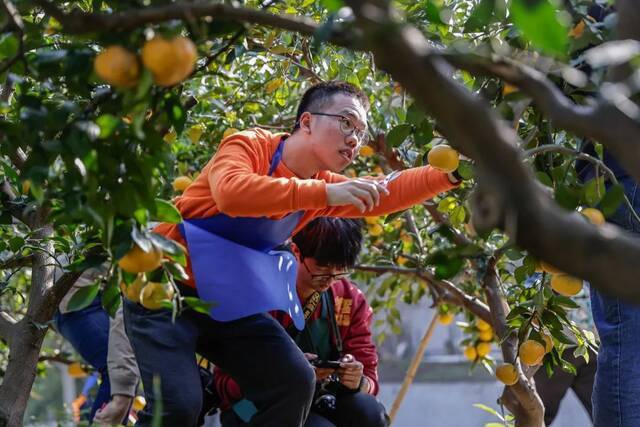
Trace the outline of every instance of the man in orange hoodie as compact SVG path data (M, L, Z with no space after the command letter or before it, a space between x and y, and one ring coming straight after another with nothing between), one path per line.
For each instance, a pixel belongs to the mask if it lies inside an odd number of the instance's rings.
M310 221L319 216L355 217L382 215L403 210L454 187L458 179L427 166L405 170L387 183L379 179L349 178L338 173L351 163L368 137L366 116L370 101L362 91L346 82L327 82L313 86L305 92L298 108L294 130L291 134L274 134L261 129L251 129L229 136L222 141L216 154L175 203L183 218L183 224L161 224L154 231L186 245L189 258L188 273L191 280L179 285L182 296L195 296L215 304L208 315L185 309L173 322L171 310L150 311L138 304L124 300L125 326L137 359L148 403L140 415L138 425L150 426L155 403L162 401L162 418L165 425L195 426L202 400L200 380L194 356L195 351L232 375L257 409L250 425L269 426L301 426L308 414L315 387L315 375L306 358L280 325L267 313L276 309L288 313L299 330L305 325L302 310L295 291L297 265L294 255L279 248ZM154 392L154 376L160 379L160 397Z

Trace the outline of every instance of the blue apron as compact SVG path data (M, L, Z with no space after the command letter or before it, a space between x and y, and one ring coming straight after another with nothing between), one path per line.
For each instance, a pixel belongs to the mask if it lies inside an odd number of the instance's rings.
M195 283L200 299L213 304L210 314L213 319L220 321L230 321L256 314L276 310L284 311L291 317L297 329L302 330L304 326L304 317L296 290L297 260L291 252L275 249L288 240L304 212L299 210L278 220L268 218L232 217L221 213L207 218L183 220L180 229L187 243ZM284 143L282 139L272 159L268 175L272 175L281 160Z

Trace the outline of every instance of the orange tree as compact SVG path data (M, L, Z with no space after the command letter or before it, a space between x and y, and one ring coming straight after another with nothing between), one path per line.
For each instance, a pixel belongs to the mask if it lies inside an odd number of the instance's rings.
M635 275L640 243L602 220L628 201L601 159L603 148L610 150L634 179L640 179L640 155L636 147L640 114L634 98L638 19L631 0L616 1L617 10L601 23L586 15L590 1L570 0L561 7L548 0L483 0L361 1L248 1L242 6L226 3L105 0L55 2L44 0L2 0L0 29L0 116L2 300L0 331L4 360L0 402L0 425L20 425L42 353L42 344L59 301L89 266L108 265L104 277L76 294L70 305L79 310L101 293L103 304L110 313L117 308L120 292L151 307L205 309L199 301L180 297L172 284L183 276L184 255L180 247L148 231L151 221L181 221L169 200L184 188L212 154L224 133L256 125L284 131L291 129L296 100L309 83L338 78L360 85L371 95L370 124L375 138L347 174L380 174L428 162L459 162L449 145L465 155L457 169L467 180L454 192L395 216L367 219L370 236L360 275L371 283L375 308L387 311L391 328L398 324L397 302L431 297L443 315L463 309L468 317L466 355L492 369L488 342L499 343L505 363L496 372L506 386L500 401L513 413L517 425L542 426L544 410L530 378L539 366L572 368L561 359L566 345L578 344L574 351L586 357L594 335L579 329L567 315L577 305L569 298L582 288L582 278L606 292L633 301L640 300ZM598 178L580 183L573 168L578 158L596 164ZM581 139L595 140L596 156L579 152ZM542 276L526 281L538 269Z

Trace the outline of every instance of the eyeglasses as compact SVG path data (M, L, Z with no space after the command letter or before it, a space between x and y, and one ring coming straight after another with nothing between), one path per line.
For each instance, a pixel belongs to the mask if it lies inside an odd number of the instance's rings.
M341 132L345 137L353 135L357 138L359 146L366 145L369 141L369 134L367 129L361 129L357 128L353 121L346 116L338 114L334 114L318 112L309 112L309 114L323 116L333 117L338 118Z
M312 274L310 269L306 263L304 258L302 258L302 263L309 273L311 277L311 282L314 284L324 284L328 282L333 282L341 280L348 277L351 273L350 271L346 271L341 273L335 274Z

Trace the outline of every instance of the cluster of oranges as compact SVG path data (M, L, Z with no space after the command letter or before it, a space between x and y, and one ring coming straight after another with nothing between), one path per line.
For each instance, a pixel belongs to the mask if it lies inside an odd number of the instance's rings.
M155 310L160 309L165 301L172 301L174 294L174 290L170 284L147 281L144 273L150 272L158 268L162 264L163 252L154 246L148 251L145 251L138 246L134 244L133 248L118 261L118 264L121 269L129 273L134 273L138 275L132 284L121 283L120 287L122 292L125 297L134 302L139 303L148 309Z
M491 343L494 338L494 332L492 326L487 322L481 319L478 319L475 324L475 328L478 336L478 339L475 345L470 345L465 348L464 353L469 360L474 361L479 358L485 358L491 351L492 345Z
M173 86L188 77L194 69L197 58L197 50L195 44L187 37L176 37L172 39L157 36L145 43L141 50L140 58L143 65L152 73L155 83L161 86ZM94 70L101 79L113 86L124 89L135 87L138 83L141 71L140 61L137 55L120 45L113 45L105 49L96 56L94 63Z

